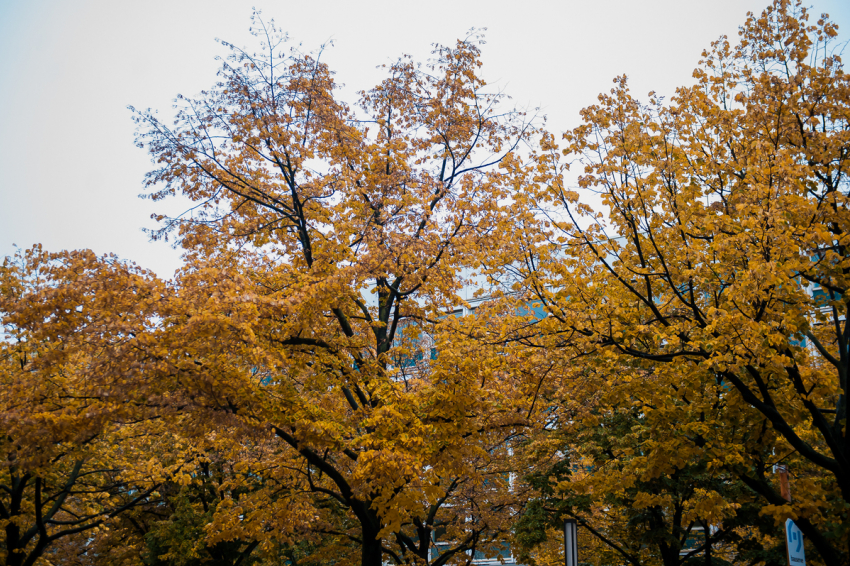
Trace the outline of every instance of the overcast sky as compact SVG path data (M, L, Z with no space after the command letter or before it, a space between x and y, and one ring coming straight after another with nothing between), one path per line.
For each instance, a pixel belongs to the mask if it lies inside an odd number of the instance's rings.
M133 145L134 125L126 105L160 110L160 117L168 117L175 94L193 94L212 85L223 48L213 40L218 37L241 46L253 46L248 30L253 5L309 51L332 39L335 45L322 55L346 86L343 94L354 103L353 91L370 88L382 78L376 67L408 52L421 61L428 57L431 43L452 43L472 27L487 28L483 76L504 89L519 106L541 107L551 130L559 133L578 124L578 110L595 102L597 93L609 90L613 76L628 74L633 92L642 96L650 90L670 95L676 86L689 83L701 51L722 33L734 38L748 11L761 12L768 0L527 0L523 2L486 1L260 0L0 0L0 257L39 242L49 250L90 248L99 253L113 252L168 277L179 264L179 252L162 243L150 243L140 228L154 226L149 217L153 211L177 212L174 204L139 199L144 173L152 166L146 153ZM813 4L813 13L828 12L841 27L840 38L850 40L850 0L821 0Z

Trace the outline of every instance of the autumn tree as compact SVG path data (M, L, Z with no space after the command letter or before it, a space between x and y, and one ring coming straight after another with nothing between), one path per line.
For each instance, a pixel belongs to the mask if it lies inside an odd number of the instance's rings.
M151 302L157 297L157 283L149 274L110 257L100 258L87 251L50 254L37 247L5 259L0 268L0 321L4 335L0 342L0 445L2 464L0 468L0 559L8 566L30 566L46 555L61 561L64 551L77 544L76 552L84 552L94 529L107 527L116 517L149 500L161 477L157 467L138 466L136 461L151 431L137 421L134 412L128 411L130 396L114 396L108 360L133 344L133 333L141 329Z
M283 451L301 463L292 467L313 493L341 505L358 526L351 535L362 548L361 563L428 561L439 515L449 527L451 551L435 563L466 561L466 551L490 542L496 515L486 512L484 482L504 472L500 459L514 430L524 424L527 389L519 379L508 379L504 361L488 366L482 358L450 356L452 341L440 339L445 315L464 303L460 292L495 241L512 231L513 192L525 182L503 167L537 132L524 114L504 108L505 97L479 78L479 52L474 35L450 47L435 46L431 62L423 66L406 57L386 67L387 79L362 94L357 111L338 101L331 71L315 56L285 49L276 28L255 16L254 29L266 51L254 54L224 43L231 53L220 70L221 81L198 98L179 98L176 122L171 128L149 113L138 113L139 145L147 149L158 167L147 176L152 199L181 195L194 203L191 211L176 217L158 216L163 225L156 237L176 237L185 250L186 265L175 282L175 292L150 340L169 349L142 389L158 388L173 406L234 426L259 427L275 434ZM411 351L400 339L402 326L406 335L442 342L444 349L417 372L401 372L397 360ZM464 498L477 497L474 521L462 519ZM511 509L507 504L495 503L493 512Z
M259 436L217 427L215 432L199 442L193 438L191 455L184 451L180 471L158 489L163 504L132 517L131 524L146 542L141 556L146 564L245 566L273 563L281 556L303 564L328 564L333 553L333 538L319 539L323 526L339 524L340 512L312 500L305 486L299 484L278 452L273 437L263 430ZM315 561L309 560L311 554L316 555Z
M836 47L837 28L825 15L811 25L808 11L797 2L777 0L760 15L750 15L735 46L723 37L702 55L693 86L679 88L669 103L651 92L647 104L632 97L625 77L618 78L612 91L581 112L584 124L566 134L564 153L577 171L579 190L568 189L554 140L548 150L549 174L543 175L532 200L548 217L534 228L524 273L528 289L550 314L544 325L556 345L571 355L592 353L617 375L632 367L630 378L645 384L647 394L636 399L643 415L663 417L661 398L649 403L648 393L659 392L680 404L699 403L708 389L727 415L754 413L750 427L776 436L775 454L759 460L734 437L699 429L699 421L679 422L658 418L657 425L688 434L671 434L673 461L692 450L713 455L764 501L764 510L779 523L792 516L807 537L807 547L829 564L849 564L850 442L847 431L847 377L850 352L848 317L848 169L850 130L850 85ZM773 463L790 463L794 502L786 503L770 470ZM599 193L603 207L596 211L579 197L582 189ZM650 448L650 454L671 448L663 442Z
M68 566L130 566L170 564L188 566L205 564L228 566L279 564L284 560L304 566L318 566L356 561L357 549L350 541L327 535L328 525L336 527L346 519L338 504L330 508L315 499L294 477L267 430L259 430L260 434L218 426L206 437L184 437L173 432L184 427L182 414L155 420L166 425L158 428L155 442L150 441L153 435L131 438L144 467L155 463L161 479L148 499L77 538L71 538L57 544L50 554L51 559Z
M703 560L716 566L732 563L753 563L774 556L784 562L784 549L764 548L751 534L762 530L773 533L773 519L760 516L762 506L757 495L709 455L710 451L688 450L687 434L678 447L669 428L659 425L659 415L644 415L644 403L653 404L648 398L586 378L581 385L595 387L597 402L581 405L565 400L561 423L543 442L532 443L534 470L528 478L536 493L517 525L517 539L525 554L535 555L567 517L576 520L584 536L581 551L582 561L594 564L626 563L636 566L655 564L677 566ZM710 414L708 419L695 419L705 430L717 416ZM744 435L751 431L747 421L743 430ZM655 407L659 411L668 412L670 407Z

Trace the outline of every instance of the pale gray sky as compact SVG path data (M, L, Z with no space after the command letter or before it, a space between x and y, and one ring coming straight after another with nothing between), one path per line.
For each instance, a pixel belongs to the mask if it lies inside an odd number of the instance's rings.
M433 42L451 43L472 27L488 27L483 76L504 89L519 106L540 106L549 119L548 128L559 133L578 124L578 109L594 103L599 92L609 90L613 76L628 73L633 91L642 96L651 89L669 95L677 85L687 84L703 49L723 33L734 38L748 11L761 12L768 0L547 0L505 1L315 0L309 3L283 0L0 0L0 257L13 253L13 242L24 248L41 241L47 249L91 248L98 253L113 252L168 277L179 264L179 253L162 243L149 243L140 228L153 225L149 217L152 211L176 212L175 203L155 203L137 198L150 163L146 153L133 145L134 126L126 106L160 109L160 117L168 117L176 93L191 95L213 84L218 65L214 57L225 53L214 37L253 47L248 31L252 5L260 8L308 52L331 38L336 44L322 55L345 85L346 100L354 103L353 91L372 87L382 77L375 67L407 52L424 61ZM850 39L850 1L821 0L813 4L813 13L828 12L841 27L840 38Z

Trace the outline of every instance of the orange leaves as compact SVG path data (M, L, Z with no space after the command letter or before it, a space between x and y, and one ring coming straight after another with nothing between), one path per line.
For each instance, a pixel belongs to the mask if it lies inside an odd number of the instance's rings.
M98 258L88 251L49 254L36 247L5 262L0 273L5 291L0 299L0 310L6 335L3 345L6 372L7 411L16 405L20 413L6 428L10 433L41 413L29 401L51 406L47 399L54 399L56 403L45 418L80 419L66 422L60 428L66 435L86 437L104 423L101 419L124 411L119 402L128 396L113 374L117 364L128 370L141 361L132 354L139 346L136 337L149 329L150 317L163 297L165 288L149 273L111 257ZM19 430L15 435L26 439L30 434ZM88 400L82 403L66 402L75 398ZM41 380L32 381L33 374L41 375ZM40 394L31 389L36 383Z
M517 218L528 218L523 195L537 156L525 162L519 156L538 134L536 125L522 114L500 108L504 96L483 91L478 48L472 39L434 48L434 62L421 67L406 56L386 67L387 79L362 94L357 114L337 100L331 71L316 58L296 51L280 55L281 37L270 31L268 56L250 56L234 47L220 73L223 82L197 99L184 99L173 129L148 114L138 115L139 139L160 166L147 177L157 196L176 192L196 203L187 216L163 220L163 233L176 231L187 261L159 315L162 323L150 333L151 340L166 347L155 381L157 399L246 430L273 430L283 452L300 461L299 473L316 497L332 499L360 523L365 561L374 564L377 539L391 533L409 536L414 521L431 524L437 516L457 530L457 545L503 532L505 511L492 509L493 526L485 521L470 535L457 500L460 483L479 484L493 464L488 457L524 420L515 417L514 402L525 408L527 389L520 383L498 384L499 372L451 355L458 343L439 342L445 355L437 361L430 348L409 340L442 340L441 314L464 302L461 292L474 276L469 269L488 270L516 258L509 235ZM533 182L546 184L550 168L542 168ZM404 368L393 365L411 355L422 358ZM477 356L476 346L471 342L462 346Z
M583 166L577 185L600 193L604 215L577 201L580 195L556 181L533 193L532 206L563 222L538 223L521 268L527 299L546 303L549 316L528 341L541 348L558 347L564 360L561 368L564 431L572 454L596 458L595 493L619 494L618 488L639 480L648 491L634 500L645 506L671 506L653 486L656 479L679 478L703 487L685 472L699 461L701 483L729 474L718 486L742 480L776 515L778 492L767 471L774 459L792 463L804 488L794 512L805 512L813 538L846 519L847 462L846 359L848 268L847 150L850 83L839 62L829 55L830 24L824 19L812 27L800 3L775 1L760 17L751 16L741 30L742 42L735 47L723 38L704 53L694 87L680 88L668 105L651 96L647 105L630 94L625 77L617 77L614 88L581 113L585 124L565 134L566 156ZM738 515L740 509L716 487L682 503L690 518ZM600 424L631 415L639 437L622 436L623 452L595 450L594 446L617 444L617 438L592 438ZM845 563L846 529L817 544L826 562ZM822 494L831 490L843 501L827 509Z
M154 326L153 316L166 295L166 287L151 274L111 256L99 258L89 251L46 253L38 246L6 259L0 269L0 319L5 337L0 342L0 424L4 432L0 445L0 482L5 488L0 495L3 520L14 522L18 529L4 529L3 548L25 563L32 563L49 548L58 553L72 552L80 534L100 527L107 533L106 521L145 502L162 477L157 466L141 465L140 452L156 426L138 423L157 414L156 408L150 407L146 389L135 387L159 362L151 357L150 342L144 337Z

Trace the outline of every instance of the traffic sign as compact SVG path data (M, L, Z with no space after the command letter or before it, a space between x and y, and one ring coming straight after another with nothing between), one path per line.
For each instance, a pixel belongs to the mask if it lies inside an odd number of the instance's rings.
M785 521L787 556L789 566L805 566L806 564L803 541L803 533L790 518Z

